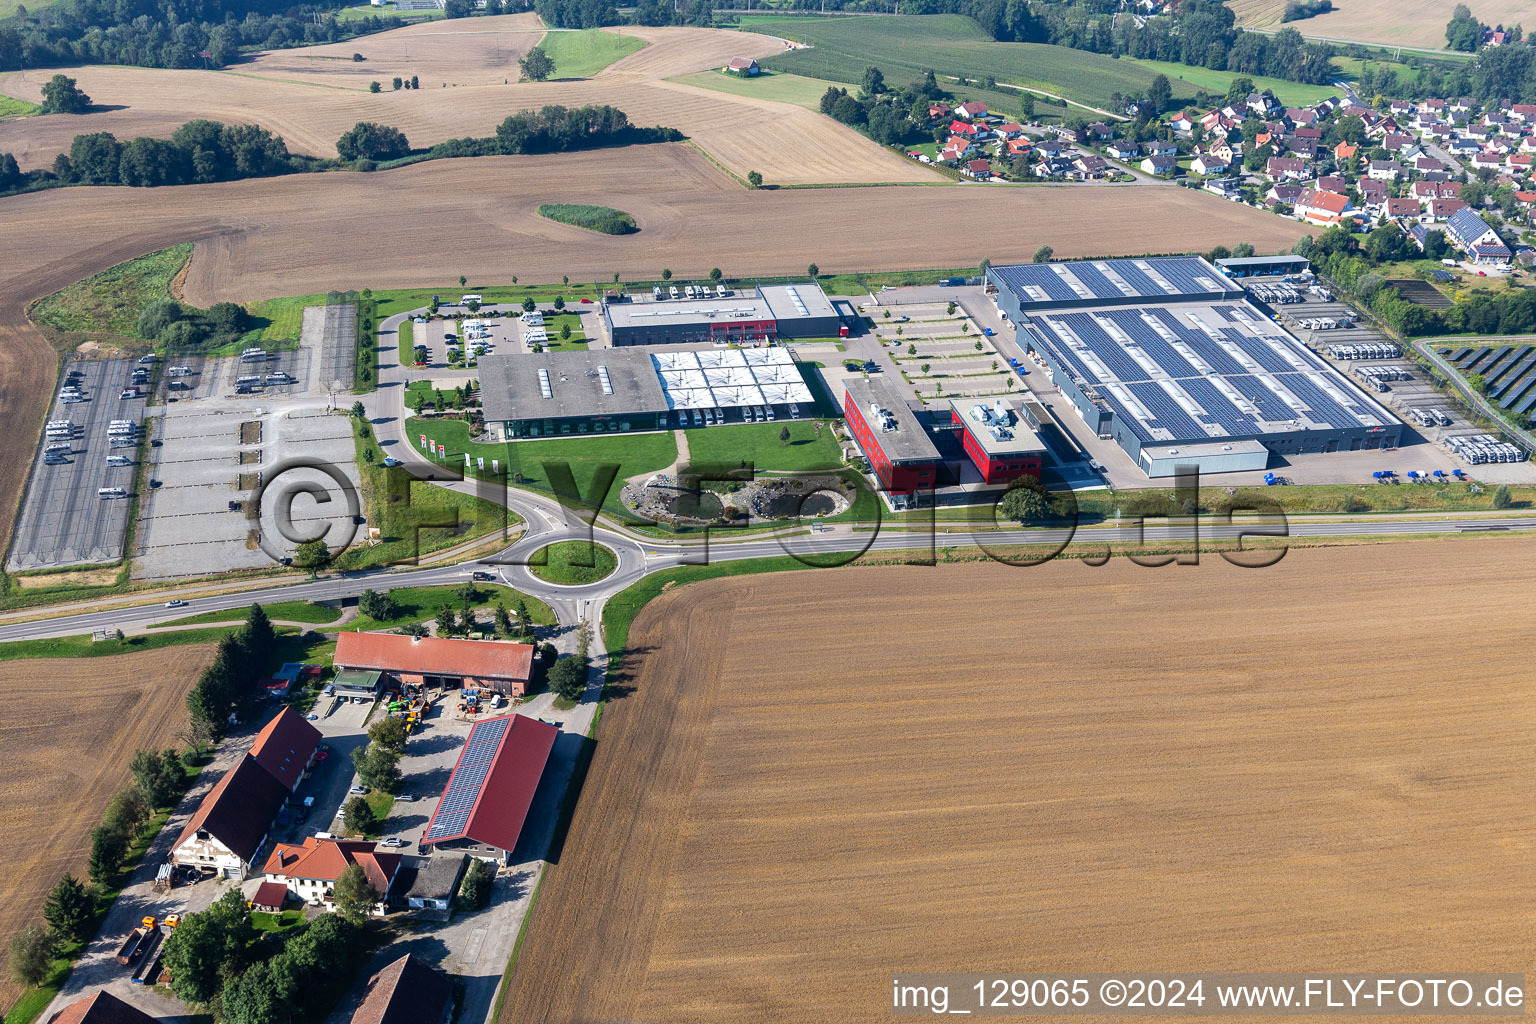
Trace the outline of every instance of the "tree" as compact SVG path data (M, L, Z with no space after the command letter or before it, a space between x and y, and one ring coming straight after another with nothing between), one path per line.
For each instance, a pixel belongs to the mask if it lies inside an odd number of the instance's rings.
M473 858L470 863L460 884L456 902L460 908L469 911L484 909L489 903L495 876L494 870L480 858Z
M667 281L672 278L672 271L667 268L663 268L661 275L662 280Z
M1033 477L1020 477L1004 494L998 504L998 512L1000 516L1020 522L1043 520L1050 514L1050 508L1043 489Z
M369 89L370 93L379 93L383 90L380 82L375 80L370 82Z
M513 615L519 634L526 635L533 633L533 623L524 601L520 598L513 608Z
M344 160L385 160L406 156L410 148L405 135L396 128L372 122L359 122L340 137L336 145L338 156Z
M791 435L789 428L785 426L781 428L778 436L781 443L787 445L790 439Z
M762 187L764 179L762 174L756 170L750 170L747 175L747 179L748 183L752 188L757 189Z
M130 783L121 788L109 801L103 815L104 825L131 837L147 822L153 810L135 783Z
M1492 498L1493 507L1499 509L1506 509L1510 507L1512 503L1510 488L1506 485L1501 484L1496 489Z
M85 885L67 872L51 891L45 903L43 914L48 926L56 935L68 940L77 940L85 937L85 930L91 919L93 907L92 897Z
M108 888L115 879L127 854L129 842L126 834L102 824L91 831L91 846L87 869L89 878L98 888Z
M536 301L530 296L524 299L521 305L522 310L525 312L533 312L536 308Z
M299 543L293 558L295 564L302 568L315 569L321 568L330 561L330 551L323 539L317 538Z
M404 753L408 736L407 730L403 721L396 718L385 717L374 723L368 730L368 736L371 743L376 743L398 755Z
M344 920L352 924L362 924L372 914L380 896L373 890L361 865L357 863L350 863L333 885L333 902L337 913Z
M258 961L245 970L233 976L220 995L221 1021L225 1024L277 1024L291 1019L291 1011L286 1003L286 996L296 986L296 979L292 975L287 949L275 957Z
M24 927L11 938L8 949L8 963L11 976L20 985L31 987L40 984L49 974L59 946L59 939L44 925L34 922Z
M861 81L861 90L865 96L873 98L886 91L885 83L882 71L878 67L870 66L864 70Z
M263 607L258 603L252 603L246 622L242 630L242 639L247 655L251 656L262 657L270 653L276 645L277 637L275 630Z
M814 279L818 278L820 272L817 264L811 263L807 269L807 273L810 278Z
M555 72L555 64L553 60L542 47L536 46L529 50L525 56L519 59L518 63L524 78L528 80L541 82L546 80Z
M513 626L512 620L503 604L497 603L494 609L493 619L496 631L499 635L511 635Z
M371 788L391 792L397 788L401 775L398 764L398 755L381 745L370 743L364 746L354 749L352 756L354 766L363 784Z
M348 800L345 806L343 816L343 826L350 833L361 836L365 834L373 828L376 822L372 809L365 798L361 796L356 796Z
M378 621L386 621L395 617L397 613L396 605L389 592L377 592L367 588L359 597L359 612L363 615ZM415 397L420 398L422 394L418 391L413 393Z
M1480 394L1486 394L1488 387L1487 381L1485 376L1481 374L1472 374L1467 377L1468 388Z
M419 89L419 79L417 75L412 75L409 81L409 85L411 89Z
M457 631L457 627L453 609L445 606L439 609L435 619L437 636L449 636Z
M226 979L238 974L245 965L257 936L240 893L236 888L228 892L204 911L186 915L165 941L163 949L164 966L171 976L170 988L188 1004L208 1005L224 987Z
M1171 99L1171 84L1166 74L1157 74L1148 86L1147 99L1154 116L1167 109Z
M723 279L723 271L718 267L710 269L709 276L710 280L717 283Z
M42 89L43 100L42 109L43 114L60 113L81 114L86 112L91 105L91 98L76 86L76 79L60 74L54 74Z
M181 770L177 762L168 763L157 750L138 750L130 761L130 771L140 792L151 807L164 807L172 802L180 790Z
M396 91L400 91L404 83L402 77L396 75L392 80L392 88Z
M906 351L908 355L915 355L917 350L916 351L915 343L909 343L907 347Z
M562 699L569 702L578 700L585 690L587 679L587 667L583 661L573 656L568 656L558 659L548 672L549 687Z
M1022 94L1020 102L1020 112L1022 117L1027 121L1032 121L1036 115L1036 99L1035 95L1026 91Z

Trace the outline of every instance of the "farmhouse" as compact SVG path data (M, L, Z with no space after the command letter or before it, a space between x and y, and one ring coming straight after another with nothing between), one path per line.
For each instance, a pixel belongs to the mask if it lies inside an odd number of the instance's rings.
M1006 401L997 398L989 405L974 399L954 399L950 401L952 422L960 428L962 447L987 484L1005 484L1024 475L1041 480L1046 447L1035 432L1023 423Z
M374 842L311 838L299 845L275 844L262 869L267 882L282 884L302 901L331 911L335 911L333 889L336 881L349 866L356 864L362 868L371 888L378 898L373 908L374 916L383 916L394 890L402 859L400 854L377 851Z
M453 900L469 864L469 855L462 853L445 853L429 857L410 858L402 868L398 889L405 904L416 916L432 920L449 920Z
M754 77L760 74L760 68L756 59L736 57L731 59L724 70L728 73L741 77Z
M531 676L533 646L506 642L345 631L339 633L334 662L339 670L381 673L386 681L397 685L412 684L429 688L481 688L510 698L524 695Z
M296 790L312 764L322 737L316 728L290 707L285 707L259 733L250 751L251 757L292 792Z
M105 990L99 990L72 1003L47 1020L46 1024L155 1024L157 1019L148 1015Z
M665 299L647 302L604 303L599 311L614 346L662 344L760 344L783 338L821 338L837 336L842 320L818 284L811 280L788 284L762 285L738 294Z
M421 841L422 853L434 853L444 850L461 851L480 858L509 864L559 728L522 714L478 721L472 728Z
M451 1017L453 984L443 972L432 967L412 954L408 954L388 965L370 979L363 999L351 1019L351 1024L446 1024Z
M845 380L844 409L847 426L867 459L885 494L903 504L936 485L940 453L896 388L882 380L849 377Z
M205 796L172 847L170 859L175 864L232 879L243 878L259 859L264 849L271 824L292 791L247 753Z
M1279 455L1396 447L1404 425L1250 303L1241 288L1199 256L988 266L987 278L997 289L997 305L1018 327L1019 344L1046 361L1058 392L1073 403L1090 433L1115 440L1138 466L1150 474L1168 454L1159 449L1177 448L1189 464L1227 467L1239 441L1259 441L1268 452ZM1215 446L1191 456L1191 445Z

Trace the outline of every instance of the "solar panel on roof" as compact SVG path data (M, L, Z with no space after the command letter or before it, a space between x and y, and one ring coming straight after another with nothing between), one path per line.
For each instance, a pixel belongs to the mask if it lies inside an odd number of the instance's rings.
M1228 340L1232 342L1253 359L1265 370L1272 372L1290 372L1296 369L1265 342L1245 335L1240 331L1230 328L1223 328L1220 333Z
M1335 427L1351 427L1360 425L1360 419L1348 411L1306 376L1298 373L1278 374L1275 379L1302 400L1311 409L1310 418Z
M1210 382L1202 378L1194 377L1178 381L1178 385L1198 403L1216 423L1231 436L1258 433L1258 425Z
M1126 388L1149 410L1154 419L1154 426L1168 430L1178 440L1207 438L1208 434L1194 419L1155 382L1127 383Z

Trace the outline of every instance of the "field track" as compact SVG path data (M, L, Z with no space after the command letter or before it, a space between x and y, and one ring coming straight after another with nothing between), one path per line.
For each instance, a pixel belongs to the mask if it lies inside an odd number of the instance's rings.
M629 638L640 655L603 716L594 760L559 860L543 883L499 1019L504 1022L886 1022L892 973L930 971L1318 970L1379 970L1383 964L1461 964L1460 970L1536 971L1536 913L1515 895L1531 888L1536 811L1528 795L1536 761L1536 709L1524 652L1529 615L1510 598L1536 570L1536 547L1518 538L1296 550L1270 570L1238 570L1216 559L1194 567L1140 568L1119 557L1100 569L1073 562L1021 569L992 564L799 572L713 581L666 595L641 613ZM1438 583L1428 590L1400 585L1408 574Z
M7 710L0 722L0 748L6 753L6 771L0 785L0 823L13 839L9 854L0 863L0 935L7 938L38 916L48 891L67 870L84 880L91 829L98 825L108 799L131 778L127 765L136 749L177 746L176 734L186 726L184 696L212 655L212 645L191 645L102 658L7 661L0 664L0 688ZM7 976L0 980L0 1003L9 1006L19 992Z
M1354 40L1369 43L1434 48L1446 48L1445 28L1455 5L1444 0L1334 0L1335 11L1283 25L1281 20L1287 0L1232 0L1229 4L1236 14L1239 26L1269 29L1292 27L1305 35ZM1536 5L1530 0L1477 0L1468 5L1477 19L1489 25L1508 25L1536 20Z
M518 109L608 103L621 107L635 124L677 127L741 178L754 169L776 184L941 181L933 172L882 148L847 127L803 107L694 87L666 80L720 66L734 56L765 57L781 51L783 44L759 34L690 28L626 28L650 43L587 80L518 83L517 59L541 37L536 15L529 14L426 23L337 44L260 53L251 61L222 72L87 66L70 71L98 103L119 108L71 117L39 117L0 122L0 152L12 151L24 168L49 166L79 132L110 131L122 138L139 135L168 136L180 123L198 116L228 122L256 122L283 136L292 151L334 157L336 139L359 121L376 121L400 128L418 148L457 137L490 135L504 118ZM0 93L37 99L52 70L0 74ZM392 77L419 76L420 90L391 91ZM383 93L367 92L374 79L383 83Z
M573 154L435 161L373 174L342 172L157 189L71 188L0 199L8 245L28 258L0 263L0 423L13 437L36 438L55 373L55 357L41 336L24 323L23 309L33 300L130 258L189 239L198 243L185 281L185 298L200 305L349 288L421 286L465 274L479 282L611 279L613 272L653 279L664 266L683 276L702 276L717 265L729 276L798 273L813 261L828 272L976 265L980 258L1025 259L1044 241L1061 257L1199 250L1245 240L1267 253L1290 246L1302 231L1295 223L1190 190L1161 186L912 187L752 191L736 186L690 146L677 144ZM603 236L538 217L536 206L547 201L612 205L635 215L642 231L630 236ZM0 472L0 536L8 536L28 463L11 458Z

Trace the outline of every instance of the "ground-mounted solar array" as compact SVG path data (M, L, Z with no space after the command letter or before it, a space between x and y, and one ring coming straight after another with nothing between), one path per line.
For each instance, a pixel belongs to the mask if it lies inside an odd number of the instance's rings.
M1536 345L1507 345L1503 346L1473 346L1441 350L1465 377L1481 376L1486 383L1486 396L1501 408L1517 415L1530 414L1536 407Z
M422 842L429 843L461 835L480 796L487 776L512 718L508 717L477 723L472 729Z

